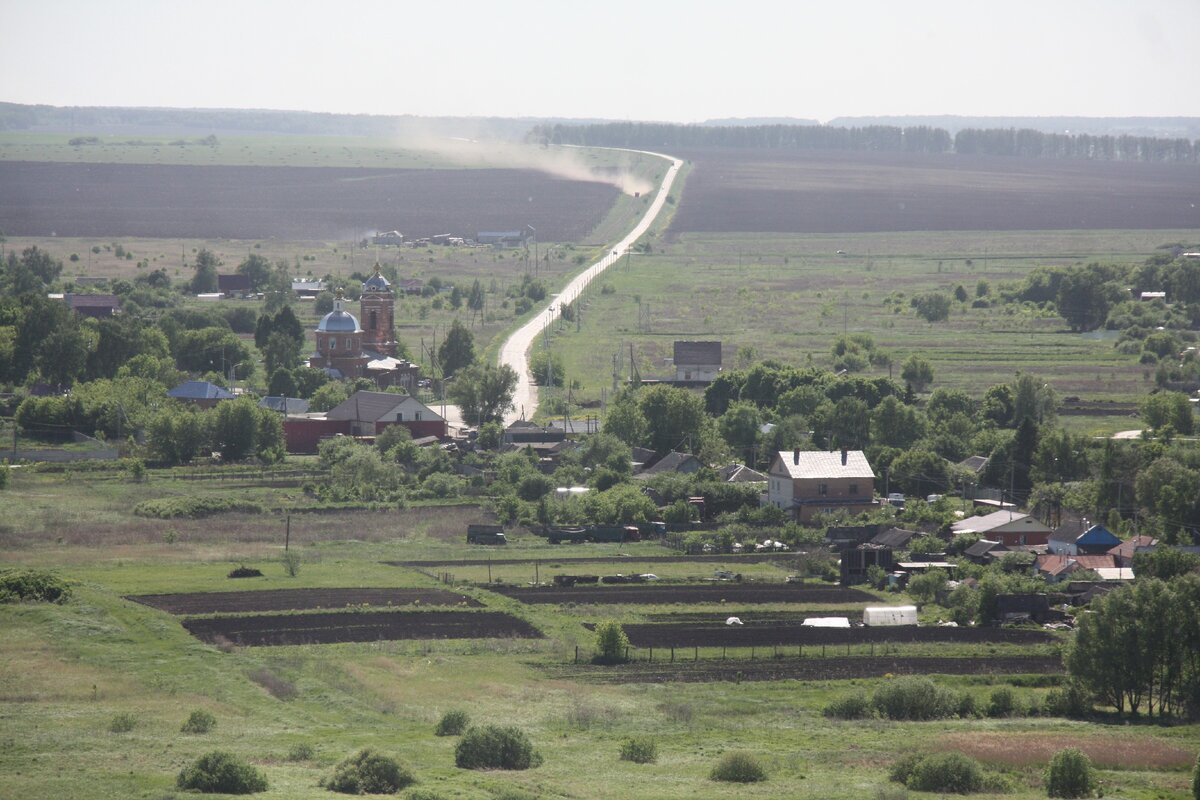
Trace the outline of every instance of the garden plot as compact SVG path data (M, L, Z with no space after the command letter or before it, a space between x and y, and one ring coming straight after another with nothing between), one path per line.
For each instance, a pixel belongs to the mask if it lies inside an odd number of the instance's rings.
M194 636L209 643L242 646L272 646L403 640L511 638L542 639L542 633L524 620L502 612L431 611L427 612L362 612L222 617L183 620L183 626Z
M192 615L316 609L335 609L353 606L403 606L412 605L481 607L481 603L467 596L441 589L351 588L315 588L311 589L287 589L252 591L133 595L125 598L177 615Z
M665 604L690 604L734 602L755 604L762 603L864 603L876 600L873 596L859 590L833 587L812 588L802 585L782 584L723 583L718 585L679 585L591 587L553 588L491 587L491 590L527 604L556 604L565 603L650 605Z

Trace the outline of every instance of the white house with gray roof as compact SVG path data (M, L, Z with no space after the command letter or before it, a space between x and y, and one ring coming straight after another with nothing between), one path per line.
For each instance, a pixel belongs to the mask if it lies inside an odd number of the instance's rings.
M855 515L872 509L878 504L873 495L875 475L864 453L858 450L827 451L777 451L768 470L768 489L764 503L792 512L795 521L810 522L817 514L832 514L843 510Z

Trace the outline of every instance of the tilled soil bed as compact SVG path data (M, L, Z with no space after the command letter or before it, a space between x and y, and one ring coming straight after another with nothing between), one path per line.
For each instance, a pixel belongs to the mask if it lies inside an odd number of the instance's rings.
M875 601L874 597L859 590L834 587L811 588L803 585L781 584L723 583L715 585L641 585L633 586L549 588L503 587L488 587L493 591L529 604L558 604L571 602L579 604L632 604L636 605L722 603L861 603Z
M643 683L792 680L831 680L882 677L886 675L933 674L963 675L1022 674L1061 674L1063 670L1061 658L1054 656L1013 656L982 658L894 657L863 657L773 659L658 663L643 662L614 666L568 665L548 669L555 677L598 683Z
M441 589L349 588L313 588L309 589L284 589L251 591L140 595L126 596L127 599L178 615L345 608L351 606L402 606L413 605L482 607L481 603L467 596Z
M784 645L834 645L880 643L965 643L1043 644L1055 641L1051 634L1040 630L962 627L927 627L905 626L838 628L804 627L798 624L768 623L759 625L667 624L632 624L623 626L631 644L636 647L742 647Z
M183 625L193 636L210 643L252 646L319 644L391 640L495 638L543 638L542 633L522 619L500 612L362 612L248 616L183 620Z
M708 563L736 570L738 564L751 564L783 561L795 557L796 553L758 553L734 555L730 554L714 555L642 556L632 555L555 557L550 555L538 558L492 558L480 559L385 561L387 565L413 568L444 567L448 568L474 566L531 564L538 562L551 565L558 564L618 563L637 564L662 563Z

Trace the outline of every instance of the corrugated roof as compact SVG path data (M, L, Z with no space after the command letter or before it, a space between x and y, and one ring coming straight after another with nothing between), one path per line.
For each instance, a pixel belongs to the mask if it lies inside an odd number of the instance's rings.
M826 452L822 451L778 451L777 457L782 469L791 479L848 478L874 479L876 477L864 453L859 450L845 451L845 460L843 464L843 451Z
M969 517L953 524L952 529L955 533L968 532L985 533L990 530L1016 522L1025 522L1028 530L1039 531L1049 531L1049 528L1027 514L1004 510L991 513L983 516Z
M234 395L221 387L207 381L186 381L167 392L168 396L178 399L198 400L203 399L232 399Z
M711 365L720 366L722 362L722 345L720 341L674 341L674 362L675 366L686 365Z
M407 399L407 395L368 391L358 391L326 413L328 419L348 419L366 422L375 422L390 412Z

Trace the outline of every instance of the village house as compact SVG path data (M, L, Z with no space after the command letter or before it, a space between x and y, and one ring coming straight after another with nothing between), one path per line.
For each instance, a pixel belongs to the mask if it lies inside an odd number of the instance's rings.
M1046 545L1051 529L1030 515L1008 510L1001 510L983 516L969 517L953 524L952 531L955 535L969 533L978 534L982 537L1009 547L1024 545Z
M243 298L252 292L250 276L238 273L232 274L218 274L218 292L225 298Z
M353 436L376 436L392 425L402 425L409 430L414 440L430 437L445 438L449 432L446 419L410 395L368 391L359 391L326 413L294 414L285 418L283 422L287 452L292 453L316 453L320 440L338 435Z
M221 401L235 398L233 394L227 390L208 381L190 380L182 383L167 392L169 397L206 409L214 407Z
M1118 568L1125 568L1132 567L1134 555L1142 548L1151 549L1159 543L1153 536L1134 536L1109 550L1108 553L1113 556Z
M110 294L86 294L66 293L61 296L65 303L76 315L100 319L108 318L114 316L119 312L120 302L117 296Z
M841 511L857 514L874 509L878 504L874 497L874 481L876 477L863 451L779 451L773 458L768 474L768 491L764 503L790 512L797 522L810 522L817 514L831 514Z
M1054 554L1065 555L1102 555L1121 545L1120 539L1101 525L1095 524L1081 532L1075 529L1061 529L1049 535L1047 543L1049 552Z
M672 451L655 462L652 466L637 473L634 477L640 479L649 479L658 475L670 473L681 474L692 474L700 470L704 465L697 457L691 454Z
M722 344L718 341L674 341L673 361L676 371L675 382L700 382L707 383L713 381L722 370Z
M1051 583L1057 583L1080 571L1088 570L1097 571L1103 569L1113 569L1116 565L1113 557L1109 555L1079 555L1047 554L1036 557L1034 568L1036 572Z

